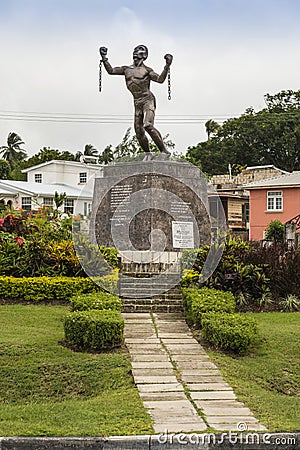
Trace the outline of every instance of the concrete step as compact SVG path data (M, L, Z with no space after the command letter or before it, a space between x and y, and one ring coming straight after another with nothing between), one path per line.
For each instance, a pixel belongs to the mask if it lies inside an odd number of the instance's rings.
M143 290L139 289L120 289L120 297L123 298L129 297L130 298L151 298L149 297L161 299L159 298L166 299L178 299L178 300L182 299L182 295L179 293L171 293L167 292L161 293L160 291L147 289Z
M143 305L145 304L131 303L127 303L122 305L122 312L136 312L140 313L149 312L160 312L167 313L182 312L183 310L182 305L178 304L158 304L156 303Z
M174 280L170 279L171 280L157 280L154 278L121 278L118 282L124 286L136 286L134 285L149 286L166 287L170 288L175 289L175 288L180 289L179 283L173 284Z
M136 271L138 272L130 271L126 271L122 270L120 273L120 277L123 281L123 279L142 278L147 279L159 276L162 278L169 279L181 279L181 274L177 273L173 273L167 272L169 273L159 272L161 273L146 272Z
M124 298L123 297L122 302L123 305L128 304L132 304L151 305L156 304L161 305L165 305L169 304L176 305L182 305L182 303L181 299L173 299L175 300L169 299L155 299L151 298L143 299L127 298Z

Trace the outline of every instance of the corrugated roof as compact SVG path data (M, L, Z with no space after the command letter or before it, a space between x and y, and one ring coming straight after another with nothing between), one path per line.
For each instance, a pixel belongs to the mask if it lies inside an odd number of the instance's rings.
M243 185L244 189L253 189L266 188L271 187L269 188L291 187L295 187L299 186L300 188L300 171L296 171L291 173L259 181L258 181Z
M245 170L244 168L245 171L250 170L255 170L272 169L277 170L283 173L283 174L287 174L290 173L286 171L276 167L277 166L271 165L260 165L258 166L247 166Z
M79 167L84 168L86 167L95 169L96 168L100 169L104 166L97 164L93 164L83 163L75 161L57 160L53 160L38 164L22 170L22 173L27 173L33 170L35 170L52 164L67 165L75 166Z
M54 195L55 191L59 193L66 193L67 197L79 197L82 191L82 196L86 198L87 196L88 198L92 197L92 192L88 191L84 188L80 189L67 185L61 184L53 184L35 183L22 181L8 180L0 180L0 190L2 193L4 188L11 188L15 191L22 191L27 193L31 195L42 195L49 196Z

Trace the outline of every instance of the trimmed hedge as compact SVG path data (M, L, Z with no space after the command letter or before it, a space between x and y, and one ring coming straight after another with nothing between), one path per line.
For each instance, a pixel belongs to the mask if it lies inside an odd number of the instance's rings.
M124 321L119 311L91 310L89 311L77 311L69 313L64 320L65 339L68 344L80 350L101 350L110 349L122 345L124 336Z
M122 303L119 297L105 292L100 291L96 293L84 294L80 294L75 296L71 298L70 303L71 307L71 311L76 311L99 310L112 310L121 311Z
M234 313L236 305L234 297L232 293L204 287L203 289L191 288L186 288L182 290L185 310L187 322L199 328L202 326L202 318L205 313L212 312Z
M15 300L35 302L46 301L44 302L59 301L66 302L77 293L88 293L100 291L100 287L95 284L90 278L66 277L37 277L25 278L5 277L0 277L0 299L9 300Z
M227 314L212 312L203 315L202 320L202 332L205 339L216 347L224 350L228 350L241 355L247 353L248 349L258 341L257 328L257 322L255 319L244 314Z

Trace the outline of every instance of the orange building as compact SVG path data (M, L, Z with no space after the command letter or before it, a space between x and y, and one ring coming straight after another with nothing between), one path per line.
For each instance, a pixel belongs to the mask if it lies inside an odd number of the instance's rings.
M244 188L250 191L250 231L249 236L250 240L260 240L264 239L264 232L271 221L277 219L285 223L300 215L300 171L273 178L244 185Z

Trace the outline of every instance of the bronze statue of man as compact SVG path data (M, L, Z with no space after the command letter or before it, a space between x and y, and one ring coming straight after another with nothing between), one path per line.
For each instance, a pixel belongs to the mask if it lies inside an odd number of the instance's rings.
M127 87L132 94L134 99L135 114L134 119L134 128L138 141L146 155L145 159L152 159L153 156L150 151L149 144L145 131L148 133L160 151L168 156L171 156L164 144L161 134L154 126L156 102L154 95L150 90L150 81L154 81L159 83L163 83L167 76L173 57L169 53L164 56L166 63L162 73L159 75L153 71L150 67L147 67L144 63L148 56L148 48L144 45L138 45L133 52L133 64L129 66L113 67L110 64L107 57L107 47L100 47L100 54L105 68L108 73L112 75L124 75Z

